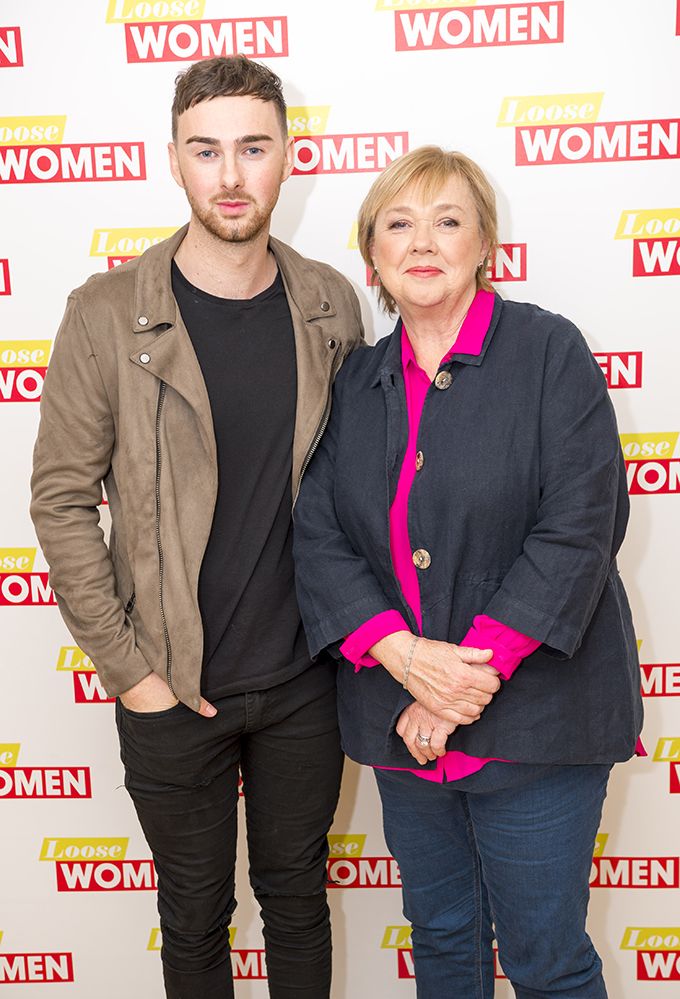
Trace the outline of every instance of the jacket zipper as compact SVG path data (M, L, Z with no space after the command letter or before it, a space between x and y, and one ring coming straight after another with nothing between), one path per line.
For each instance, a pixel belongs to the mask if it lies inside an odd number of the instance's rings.
M155 431L156 459L156 479L155 486L156 508L156 536L159 561L159 597L162 623L166 647L166 679L171 692L175 694L172 683L171 671L172 665L172 652L167 623L164 610L163 597L164 556L161 539L160 526L160 479L162 454L161 450L160 427L162 408L166 390L166 384L161 382L159 392L157 408Z

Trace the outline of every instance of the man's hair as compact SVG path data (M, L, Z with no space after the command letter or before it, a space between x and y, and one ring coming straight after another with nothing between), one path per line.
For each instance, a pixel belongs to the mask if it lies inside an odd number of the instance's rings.
M172 138L176 143L178 118L183 112L200 103L220 96L248 96L274 104L284 137L287 136L288 128L285 99L280 78L267 67L242 55L230 57L217 57L196 63L176 77L174 98L172 108Z
M365 262L372 270L373 279L378 278L372 259L372 249L377 215L407 187L413 185L427 196L433 195L452 178L460 179L468 187L477 211L480 236L490 245L483 263L476 273L477 289L494 290L486 276L486 267L498 244L497 219L494 190L480 166L460 152L447 151L438 146L428 145L417 148L394 161L375 180L360 208L358 219L358 246ZM380 304L390 315L397 312L395 300L386 288L380 283L377 290Z

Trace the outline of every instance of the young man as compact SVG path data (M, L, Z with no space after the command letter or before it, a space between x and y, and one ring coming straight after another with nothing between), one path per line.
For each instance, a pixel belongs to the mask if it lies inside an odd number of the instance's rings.
M337 802L342 762L337 733L334 666L326 661L311 663L294 595L290 512L304 469L328 421L332 378L362 337L359 304L348 282L330 267L308 260L269 235L271 213L294 161L280 81L268 68L239 56L199 62L177 79L169 168L192 206L189 226L128 264L92 277L70 296L46 380L34 464L32 515L65 623L95 664L108 695L117 695L116 713L127 783L157 868L166 994L171 999L223 999L233 995L227 931L233 911L239 765L244 784L251 881L263 915L270 995L279 999L326 999L330 986L330 929L325 893L326 837ZM97 524L104 482L113 523L108 547Z

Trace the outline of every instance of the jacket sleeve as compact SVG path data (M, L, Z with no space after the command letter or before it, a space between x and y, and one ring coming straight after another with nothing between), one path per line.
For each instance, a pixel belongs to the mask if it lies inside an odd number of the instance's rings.
M117 592L113 566L101 527L98 507L102 500L102 482L109 470L114 443L114 421L109 401L83 318L72 295L57 335L42 394L40 426L34 452L31 516L50 571L50 579L64 622L81 648L90 656L110 697L130 688L152 670L135 644L134 630Z
M562 657L571 657L577 650L597 604L625 532L629 509L624 463L614 413L603 375L582 336L570 323L552 332L545 362L540 412L539 454L540 498L535 523L527 537L522 551L483 613L537 640Z
M367 620L378 614L394 609L365 557L354 550L337 516L334 500L337 448L343 408L342 388L347 371L344 367L335 383L330 421L320 445L305 474L294 510L294 550L298 599L311 655L315 656L324 648L343 639Z

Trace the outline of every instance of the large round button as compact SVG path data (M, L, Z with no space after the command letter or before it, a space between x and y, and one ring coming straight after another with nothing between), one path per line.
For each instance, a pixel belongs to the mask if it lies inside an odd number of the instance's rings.
M147 326L149 322L149 318L144 315L142 315L138 317L138 324L141 326Z
M417 451L415 459L415 465L416 471L420 471L423 467L424 463L424 456L422 451Z
M439 372L438 373L434 380L435 387L440 390L446 390L452 385L452 377L449 371L444 370Z
M428 569L431 564L431 557L428 551L424 549L418 549L413 552L412 561L416 568L423 570Z
M150 362L151 358L149 354L147 353L142 353L139 357L139 361L143 364L147 364Z

